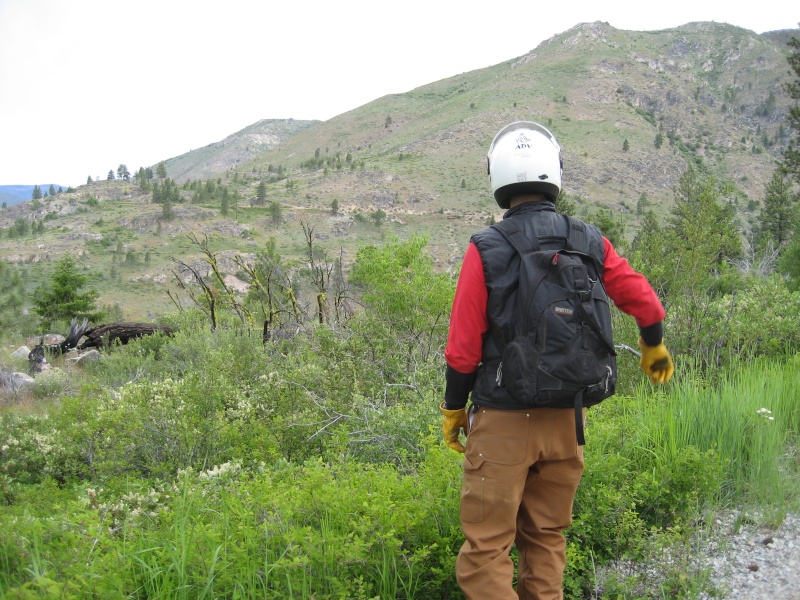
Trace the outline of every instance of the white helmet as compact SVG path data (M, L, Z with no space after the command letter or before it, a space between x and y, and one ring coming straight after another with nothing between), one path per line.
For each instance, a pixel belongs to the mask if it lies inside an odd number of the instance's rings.
M488 172L490 176L492 191L499 207L508 209L511 196L519 194L543 194L553 201L559 195L562 179L562 160L561 149L552 133L540 124L530 121L520 121L509 124L499 131L492 142L488 154Z

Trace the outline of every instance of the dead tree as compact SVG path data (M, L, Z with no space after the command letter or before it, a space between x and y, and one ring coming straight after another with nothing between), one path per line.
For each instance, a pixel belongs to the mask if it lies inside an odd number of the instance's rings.
M32 349L28 356L30 374L41 372L47 363L47 354L58 356L67 352L72 349L77 347L79 341L89 329L89 325L88 321L85 317L79 325L77 318L73 318L70 325L70 331L62 343L45 345L43 336L39 344Z
M194 304L210 317L212 330L216 330L218 322L217 315L218 303L224 299L219 289L212 288L198 269L172 257L173 262L180 266L180 273L172 272L180 289L186 291ZM249 311L237 298L234 290L226 283L218 263L217 256L209 249L207 235L202 241L193 234L188 235L190 241L198 247L206 257L204 261L210 269L209 276L213 273L222 292L244 325L252 324L253 319ZM191 274L194 281L201 288L205 302L199 298L183 279L182 275L187 271ZM177 296L167 291L170 298L179 310L182 308Z
M272 247L268 246L267 252L260 255L256 264L249 264L243 257L236 255L233 259L234 263L247 275L250 284L255 292L254 296L261 308L263 319L262 340L267 343L271 338L275 329L281 326L282 322L293 319L298 326L303 323L302 311L293 290L291 279L286 271L280 263L280 259L274 253L274 239Z
M312 283L317 289L317 311L319 324L324 325L328 312L327 292L334 267L328 260L327 253L323 251L319 256L314 244L314 227L302 219L301 224L305 237L307 249L308 262Z

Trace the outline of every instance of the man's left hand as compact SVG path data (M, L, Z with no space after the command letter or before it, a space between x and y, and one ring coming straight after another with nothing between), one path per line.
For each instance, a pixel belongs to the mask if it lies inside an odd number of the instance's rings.
M670 354L663 342L656 346L646 346L644 342L640 337L639 342L641 353L640 368L650 377L652 384L662 384L668 382L672 377L674 370L674 364Z

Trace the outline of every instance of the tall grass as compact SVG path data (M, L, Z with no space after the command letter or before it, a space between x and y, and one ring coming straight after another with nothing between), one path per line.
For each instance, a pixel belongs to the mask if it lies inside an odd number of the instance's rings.
M670 388L662 393L640 388L635 401L625 404L629 415L638 425L634 443L652 453L659 468L668 469L678 461L684 448L693 446L702 452L712 451L723 466L722 484L716 499L725 504L755 505L783 512L790 502L797 499L798 439L800 432L800 374L795 361L779 363L760 360L743 364L723 374L713 386L698 376L689 368L679 370Z

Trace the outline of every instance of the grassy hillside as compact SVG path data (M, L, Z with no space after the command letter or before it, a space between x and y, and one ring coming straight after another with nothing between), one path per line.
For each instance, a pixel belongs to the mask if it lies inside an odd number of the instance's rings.
M727 25L701 23L661 32L623 32L601 23L581 25L549 40L523 57L483 70L460 75L402 94L387 96L298 135L252 162L254 167L283 163L296 168L319 148L328 154L351 153L355 161L365 160L368 171L386 172L387 178L373 179L371 186L345 178L324 178L326 197L341 196L340 202L357 194L397 194L397 207L419 199L433 201L447 209L491 208L485 177L485 151L495 132L508 121L533 118L551 126L565 150L565 189L591 203L611 205L636 199L643 191L656 200L671 198L671 190L688 161L700 162L721 178L736 185L740 194L758 199L772 170L771 163L788 131L773 143L785 118L788 101L782 87L788 76L784 47L745 30ZM302 175L309 189L322 186L317 172ZM653 141L660 130L666 143L657 151ZM630 151L622 152L623 140L629 139Z
M300 221L312 227L317 250L350 265L359 246L391 237L427 236L437 270L455 270L472 233L501 214L489 192L485 166L487 148L496 131L512 120L533 119L553 129L564 150L564 189L577 206L579 216L590 216L600 208L610 208L631 238L639 226L638 202L644 195L656 211L666 215L677 180L689 164L728 187L724 198L736 207L743 233L754 223L764 190L789 134L785 121L790 101L782 86L789 80L784 35L761 35L725 24L697 23L659 32L626 32L598 22L577 26L546 41L527 54L488 68L465 73L403 93L386 96L325 122L261 121L215 144L166 161L168 176L179 183L206 180L238 197L238 207L223 217L219 195L202 197L184 184L173 220L162 220L162 207L132 182L97 182L37 204L29 202L0 211L0 227L7 230L19 219L46 224L44 233L13 238L0 236L0 257L24 266L30 290L46 279L54 262L67 252L80 257L105 305L119 304L125 318L150 318L173 308L165 291L175 280L176 261L196 261L201 254L188 236L208 237L210 250L219 254L227 274L237 274L230 258L238 253L251 258L273 236L280 253L295 267L303 266L308 248ZM267 194L262 203L257 194L262 183Z

